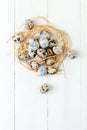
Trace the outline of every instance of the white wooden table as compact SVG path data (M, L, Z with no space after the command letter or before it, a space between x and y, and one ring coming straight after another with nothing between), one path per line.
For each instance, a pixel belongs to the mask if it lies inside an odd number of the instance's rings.
M0 2L0 130L87 130L87 71L87 50L86 48L87 42L87 1L85 0L28 0L4 0ZM34 17L35 16L41 16L48 17L49 20L59 28L64 30L70 34L73 44L73 48L77 50L79 54L75 60L65 60L64 64L66 76L66 79L64 76L64 70L61 74L57 75L41 77L34 73L21 66L17 59L14 60L14 54L10 52L13 52L13 48L11 44L6 44L6 42L12 33L18 29L25 19ZM48 82L52 87L51 91L44 95L39 92L40 85L45 82Z

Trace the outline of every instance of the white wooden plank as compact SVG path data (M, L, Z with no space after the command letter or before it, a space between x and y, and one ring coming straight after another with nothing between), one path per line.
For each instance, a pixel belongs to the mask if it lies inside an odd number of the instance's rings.
M46 82L46 77L41 78L37 76L38 75L28 70L22 66L20 65L18 61L16 61L16 65L15 74L16 74L15 79L15 91L16 95L15 100L15 120L16 126L15 128L19 130L29 129L33 130L37 129L38 130L46 130L47 128L47 95L42 95L40 92L40 85L44 82ZM47 9L46 0L45 1L41 0L36 1L34 0L31 1L27 0L16 0L16 10L15 27L16 29L23 23L25 19L30 18L37 16L46 16Z
M69 130L77 129L87 130L87 101L86 76L87 78L86 69L86 58L87 60L86 53L86 38L87 14L86 16L87 8L87 4L86 0L82 0L81 3L81 49L80 46L80 0L75 1L69 0L64 1L50 0L49 3L49 8L48 12L49 20L51 21L59 27L67 31L71 36L73 43L73 47L79 51L81 50L79 57L75 60L73 62L69 60L65 62L66 78L65 80L63 75L57 75L48 77L40 78L31 72L22 67L16 60L16 68L16 123L16 129L43 129L47 129L47 95L41 95L39 92L39 87L42 82L46 81L52 85L52 89L48 96L48 129L52 129ZM0 5L0 14L1 18L0 31L1 42L0 51L0 60L1 58L0 67L0 123L0 130L14 130L14 99L13 95L14 91L14 66L13 55L8 55L6 54L12 51L11 46L5 44L10 35L13 31L13 16L14 18L13 12L14 6L13 1L2 1ZM47 1L39 1L39 5L34 1L23 1L18 0L20 1L16 1L16 30L22 22L29 16L32 17L36 15L40 15L47 16ZM81 60L81 71L80 68L80 58ZM80 104L81 106L81 112L80 109ZM33 82L37 82L36 84ZM81 91L80 89L81 86Z
M8 55L8 53L12 52L12 46L9 42L9 44L6 44L7 41L12 33L13 33L14 29L14 4L13 0L10 0L6 1L4 0L0 2L0 130L13 130L14 128L14 61L13 54Z
M85 0L83 1L81 0L81 128L82 130L86 130L87 128L87 49L86 51L87 39L86 41L87 37L86 39L87 35L86 37L87 33L87 1Z
M75 60L71 61L67 59L64 64L65 66L66 78L65 80L64 75L56 75L49 78L49 82L51 83L54 88L52 92L52 93L49 94L48 106L49 118L48 116L49 121L48 124L48 128L51 130L55 129L56 130L80 130L80 119L81 121L80 114L80 57L77 57ZM49 9L48 7L49 12L48 16L50 21L51 21L59 28L64 30L70 34L73 44L73 48L76 49L79 53L80 47L80 1L78 0L56 0L50 0L49 3Z

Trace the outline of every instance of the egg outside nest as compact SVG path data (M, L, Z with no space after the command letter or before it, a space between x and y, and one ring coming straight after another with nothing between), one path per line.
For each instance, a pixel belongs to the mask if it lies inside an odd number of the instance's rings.
M70 49L68 50L67 51L66 56L71 59L75 59L76 57L76 52L74 50Z
M18 43L22 42L24 38L24 35L21 33L17 33L13 35L12 38L13 42Z
M32 20L30 19L26 19L24 25L25 29L27 30L31 30L34 26L34 24Z
M45 83L41 85L40 92L44 94L44 93L48 92L49 88L48 84L46 83Z

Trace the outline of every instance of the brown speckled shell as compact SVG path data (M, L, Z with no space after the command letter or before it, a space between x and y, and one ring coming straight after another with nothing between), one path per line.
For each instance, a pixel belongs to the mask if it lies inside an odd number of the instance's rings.
M33 21L29 19L25 20L25 25L26 29L32 29L34 26Z
M45 58L47 57L47 53L45 49L39 49L38 48L37 53L40 57Z
M48 74L53 74L57 72L57 69L54 67L48 67Z
M43 58L37 55L35 56L35 60L36 60L38 64L41 64L39 65L45 64L45 60L43 60Z
M48 56L52 56L53 54L53 53L52 49L48 48L47 50L47 54Z
M54 63L55 65L55 59L54 58L50 58L46 60L46 64L49 66L53 65Z
M35 61L31 61L30 64L31 68L35 70L37 70L39 68L39 64Z
M24 61L26 61L30 59L29 53L28 55L28 51L26 51L22 53L17 57L21 60Z

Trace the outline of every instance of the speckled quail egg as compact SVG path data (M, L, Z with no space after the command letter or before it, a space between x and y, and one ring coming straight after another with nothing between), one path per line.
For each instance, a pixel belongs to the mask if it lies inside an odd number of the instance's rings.
M53 52L56 54L61 54L63 51L61 46L55 46L57 47L53 47Z
M40 38L39 41L41 47L43 48L47 48L49 45L49 43L47 39L45 38Z
M30 65L32 69L37 70L39 68L39 64L35 61L30 61Z
M33 39L29 39L27 42L27 43L31 49L32 50L38 50L39 46L39 45L38 41Z
M48 56L52 56L53 54L53 53L52 49L48 48L47 50L47 54Z
M49 89L49 87L47 83L45 83L41 85L40 92L42 93L46 93Z
M40 57L45 58L47 57L47 53L45 49L39 49L38 48L37 53Z
M20 60L25 61L29 60L30 58L28 52L29 51L24 51L26 52L21 53L18 57Z
M12 38L13 41L19 43L24 39L24 36L22 34L16 33L18 34L15 34Z
M50 40L49 45L50 49L51 48L55 46L56 46L56 41L54 40Z
M55 59L54 58L50 58L46 60L46 64L49 66L53 65L55 63Z
M38 75L46 75L47 73L47 68L44 66L40 66L38 70Z
M43 38L49 39L50 38L50 34L46 31L41 31L40 33L40 37Z
M68 50L67 51L67 57L69 57L71 59L75 59L76 57L76 52L74 50L70 49Z
M28 30L32 29L34 26L34 24L32 20L28 19L26 20L25 21L25 28Z
M45 64L45 60L43 60L43 58L37 55L36 54L35 59L40 65Z
M57 69L54 67L48 67L48 74L53 74L57 72Z
M36 54L36 51L31 49L30 47L28 50L29 52L28 53L31 58L34 58Z

